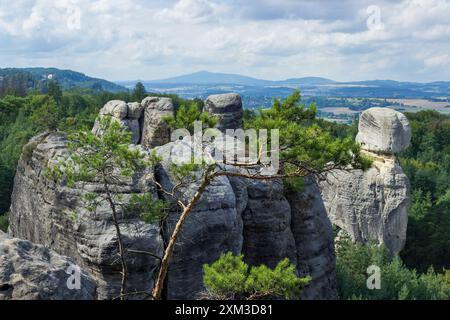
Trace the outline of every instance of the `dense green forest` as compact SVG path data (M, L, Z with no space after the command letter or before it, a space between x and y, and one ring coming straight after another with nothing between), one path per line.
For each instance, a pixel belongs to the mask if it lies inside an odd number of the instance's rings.
M81 73L69 70L62 70L54 68L0 68L0 98L8 94L21 96L25 96L31 90L36 90L40 92L46 92L50 83L56 80L64 90L80 89L89 90L96 92L102 91L117 92L127 91L126 88L111 82L101 79L89 77Z
M401 165L411 181L411 199L406 247L397 258L387 257L382 248L370 245L363 247L344 241L337 252L339 290L341 298L378 299L425 299L434 298L449 299L450 277L446 269L450 269L450 117L431 111L425 111L416 113L407 113L413 132L411 145L400 157ZM7 212L9 208L15 170L23 145L34 135L49 128L58 128L65 131L82 128L90 129L100 108L109 100L140 101L146 94L142 86L137 86L133 92L111 93L100 90L62 90L56 81L50 81L44 91L29 91L25 93L22 89L6 91L0 101L0 191L0 229L6 230L7 224ZM365 268L361 267L372 261L378 261L388 276L389 286L382 292L376 294L362 290ZM357 129L356 122L351 126L328 122L318 119L319 124L326 126L337 136L355 136ZM187 101L172 95L176 109L183 104L188 108L195 104L201 105L201 101ZM251 111L246 111L246 118L251 117Z
M416 268L421 271L425 271L431 265L437 270L444 268L450 269L450 116L445 116L434 111L424 111L417 113L406 113L412 128L412 140L411 145L401 156L400 161L403 169L411 181L411 203L409 214L408 228L406 246L401 255L407 265Z

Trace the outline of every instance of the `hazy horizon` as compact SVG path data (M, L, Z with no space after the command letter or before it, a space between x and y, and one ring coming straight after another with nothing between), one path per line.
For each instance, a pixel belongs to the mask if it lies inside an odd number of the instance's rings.
M87 75L112 81L157 80L206 70L210 72L238 74L260 79L273 80L306 77L322 77L342 82L368 80L390 80L419 82L450 81L450 0L404 0L393 3L385 0L310 1L276 0L251 1L195 0L162 1L124 0L64 0L56 2L48 0L22 0L13 2L0 0L0 59L2 67L53 67L78 71Z

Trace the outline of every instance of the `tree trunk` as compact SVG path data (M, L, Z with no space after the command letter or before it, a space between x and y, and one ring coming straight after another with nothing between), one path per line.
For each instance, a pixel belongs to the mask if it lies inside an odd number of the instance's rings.
M206 175L202 183L192 199L187 206L185 206L175 227L170 238L167 246L165 250L157 280L154 288L152 294L154 300L160 300L162 291L164 286L164 282L166 277L169 265L172 257L176 242L183 226L185 221L192 210L203 194L206 188L209 184L212 179Z
M123 300L125 299L127 289L128 273L125 256L125 248L123 242L122 234L120 228L117 217L117 213L115 204L111 196L111 194L107 184L105 182L104 186L107 194L107 199L111 208L112 212L113 223L115 227L118 240L119 254L121 262L121 266L122 272L121 270L122 277L121 282L120 299Z

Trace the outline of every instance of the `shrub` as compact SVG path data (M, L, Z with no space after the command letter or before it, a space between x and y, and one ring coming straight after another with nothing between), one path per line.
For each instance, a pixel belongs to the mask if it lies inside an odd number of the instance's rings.
M243 255L234 256L231 252L224 254L216 261L210 265L205 264L203 281L207 291L207 297L215 299L250 299L277 298L296 299L300 298L303 287L309 283L310 277L297 277L296 268L288 259L281 260L273 270L264 265L253 267L249 267L243 260Z
M177 111L175 116L169 116L164 118L165 122L173 129L186 129L192 134L194 131L194 121L201 121L203 128L201 129L211 128L215 126L218 122L218 118L210 115L206 112L202 112L200 105L194 102L189 106L182 104Z

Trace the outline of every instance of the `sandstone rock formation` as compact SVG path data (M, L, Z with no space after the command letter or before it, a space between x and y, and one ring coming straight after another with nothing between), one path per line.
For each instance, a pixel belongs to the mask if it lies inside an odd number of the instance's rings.
M211 95L206 99L203 111L217 117L219 121L216 127L223 132L227 129L235 129L242 128L243 111L241 98L238 94L232 93L224 94Z
M202 279L203 274L202 269L204 263L211 263L219 258L221 253L230 251L236 254L240 252L242 247L242 219L236 208L236 199L227 177L221 177L209 185L202 197L191 213L185 224L175 247L174 256L168 271L167 282L167 299L173 299L194 298L204 290ZM191 144L185 141L176 141L157 148L157 154L164 157L162 164L156 172L156 179L166 190L170 191L176 183L169 170L172 161L171 156L178 155L177 149L191 148ZM180 213L173 205L164 227L164 236L165 242L169 239ZM190 199L198 186L198 182L193 182L181 188L176 197L185 202ZM163 196L168 201L174 200Z
M409 146L411 135L411 129L406 116L399 112L388 108L371 108L361 113L359 124L359 129L356 140L361 143L364 149L370 151L378 153L397 154Z
M313 182L307 182L304 192L286 194L281 181L257 181L234 177L221 177L211 184L187 220L177 244L167 277L165 296L170 299L194 298L204 290L202 283L202 264L214 262L223 252L243 253L248 262L255 265L266 264L272 267L280 260L287 257L298 266L299 273L312 275L313 281L304 291L304 299L331 299L336 297L333 233L317 188ZM10 232L13 236L27 239L47 246L59 253L69 256L94 278L98 286L98 299L117 297L120 284L120 267L117 259L117 243L108 208L99 208L94 216L83 209L82 194L86 191L102 193L102 187L96 183L72 188L56 185L47 179L44 173L47 165L67 153L65 137L59 134L45 134L36 137L26 146L17 170L10 214ZM146 151L152 148L163 158L162 164L155 169L149 168L146 174L138 173L130 180L122 181L116 186L126 198L131 193L150 192L156 197L172 202L167 218L162 226L145 224L136 216L121 216L121 225L127 248L151 252L159 256L179 214L177 206L163 193L155 191L151 177L169 191L176 182L169 169L172 158L184 148L191 148L189 139L168 143L169 131L162 118L173 113L173 105L170 99L149 97L138 103L127 104L117 101L107 103L101 112L101 116L109 115L119 120L130 119L139 121L139 147ZM228 95L209 96L204 110L218 115L220 120L219 128L223 130L242 127L242 105L239 95ZM159 265L158 260L149 255L135 255L129 256L130 290L150 290ZM179 196L186 199L194 193L194 182L179 189Z
M229 179L237 196L237 207L242 208L243 228L243 243L242 252L246 261L252 265L264 264L273 267L282 259L287 258L296 265L299 275L304 276L308 275L312 277L312 282L303 290L302 299L333 299L337 298L335 271L335 261L333 231L325 210L318 188L311 177L305 178L307 182L303 191L294 193L284 191L283 184L279 181L258 181L235 177Z
M28 143L18 165L12 198L10 221L10 234L15 237L26 239L49 247L59 253L68 256L94 277L98 285L98 295L100 299L117 297L120 286L120 266L117 256L117 243L116 234L109 210L105 207L98 207L95 214L85 211L83 203L83 194L88 191L100 194L104 191L101 184L93 183L82 187L70 188L56 185L45 176L46 167L67 152L65 137L55 133L37 136ZM128 216L121 219L123 237L128 248L138 250L151 252L160 256L162 252L162 240L159 226L146 224L137 217ZM153 273L158 266L158 260L147 255L137 254L128 259L130 274L130 287L138 291L150 289L153 285ZM136 175L132 181L121 181L117 188L126 196L131 193L154 192L154 188L147 179L146 175Z
M135 145L140 141L141 135L140 123L139 119L141 118L142 111L143 109L140 104L136 102L127 104L123 101L117 100L112 100L105 104L105 106L101 109L99 113L100 117L105 116L109 116L113 119L121 124L132 132L132 141ZM98 119L93 126L92 132L98 135L101 135Z
M247 262L252 265L257 265L263 263L272 268L282 259L288 258L295 264L297 260L294 237L291 228L291 207L284 195L283 184L279 181L259 181L242 179L246 185L248 197L242 216L244 225L244 244L242 251Z
M89 300L96 299L96 283L90 276L83 271L68 258L60 255L53 251L41 245L34 244L29 241L9 237L0 230L0 300L20 299L29 300ZM70 276L80 270L79 284L79 288L76 287L77 283L71 281ZM68 281L70 286L67 285Z
M292 263L297 264L300 275L312 275L313 281L303 292L303 299L336 299L334 242L332 229L322 202L317 185L310 182L304 192L291 194L289 202L284 195L283 184L279 181L259 181L237 177L221 177L208 187L206 192L187 220L176 248L173 261L169 269L167 284L167 295L168 299L193 298L193 293L200 293L204 290L201 281L203 264L212 262L224 252L242 253L248 264L255 265L263 264L273 267L282 259L289 258ZM188 139L167 144L156 149L159 155L166 155L160 168L156 172L156 178L166 190L171 190L174 184L169 171L170 159L167 155L180 156L192 147ZM164 235L168 236L179 214L177 210L170 212ZM180 189L178 197L185 200L192 196L193 186ZM294 204L291 209L290 202Z
M141 143L143 147L152 148L170 142L170 131L168 125L164 122L163 118L172 115L174 111L174 107L171 98L147 97L141 103L144 109L142 133L142 141Z
M305 178L303 191L299 192L287 192L287 198L291 206L291 212L292 218L291 227L296 247L297 261L297 268L300 275L308 275L312 278L310 283L304 290L302 294L303 299L337 299L336 276L336 263L334 247L334 238L332 226L327 214L320 192L317 182L311 177Z
M132 132L132 144L142 144L143 147L151 148L162 145L170 141L170 131L168 126L163 120L164 117L173 115L174 109L171 98L155 97L147 97L141 102L134 102L128 103L118 100L113 100L106 103L99 113L99 117L110 116ZM91 132L101 136L98 119L97 119Z
M364 172L360 170L344 171L336 170L327 175L327 180L321 183L321 189L323 198L330 220L339 227L343 229L356 241L364 244L371 239L385 244L392 254L398 254L404 246L406 237L407 219L407 210L409 202L409 181L394 155L408 146L411 135L408 122L403 114L387 108L372 108L365 111L361 116L358 135L357 139L362 143L362 147L366 154L374 159L372 168Z

